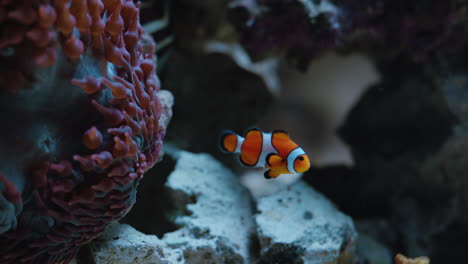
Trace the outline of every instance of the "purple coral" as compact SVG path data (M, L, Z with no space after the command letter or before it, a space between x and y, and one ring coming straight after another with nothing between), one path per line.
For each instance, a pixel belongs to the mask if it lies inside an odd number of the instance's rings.
M377 43L382 53L392 55L399 52L409 53L413 58L421 59L438 49L453 50L454 45L460 47L462 43L466 43L466 3L458 1L441 1L429 2L425 1L346 0L234 0L231 4L231 18L240 35L242 43L252 55L263 56L280 51L284 51L293 58L302 60L304 64L308 64L312 58L324 51L343 46L356 52L356 47L364 46L367 52L373 52L372 46Z
M129 0L24 0L20 1L2 0L0 4L0 106L0 117L4 125L0 133L0 263L67 263L72 260L80 246L88 242L101 233L108 225L124 216L130 209L135 200L136 188L144 173L155 164L159 157L168 114L161 105L158 79L155 73L154 41L144 33L139 21L139 3Z
M463 22L465 3L454 3L457 1L438 1L434 2L420 1L386 1L382 0L376 1L363 0L345 1L335 0L342 11L339 21L349 33L358 31L366 33L383 42L387 49L402 50L414 54L413 57L421 57L434 50L449 40L450 36L456 28L460 26Z
M240 33L242 43L250 53L260 57L277 52L286 52L290 58L297 60L298 66L303 67L315 56L324 50L336 46L341 37L341 27L338 23L337 17L339 16L341 11L329 1L276 0L238 0L231 3L231 19Z

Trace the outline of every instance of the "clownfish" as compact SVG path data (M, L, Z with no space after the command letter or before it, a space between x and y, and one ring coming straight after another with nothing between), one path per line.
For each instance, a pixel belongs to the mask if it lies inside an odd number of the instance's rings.
M226 131L221 134L219 145L222 152L229 153L239 153L241 163L250 167L262 167L268 169L264 174L266 179L275 178L282 174L289 174L305 172L310 168L310 161L304 150L291 140L287 132L279 130L268 133L263 132L258 129L249 129L243 137L231 131Z

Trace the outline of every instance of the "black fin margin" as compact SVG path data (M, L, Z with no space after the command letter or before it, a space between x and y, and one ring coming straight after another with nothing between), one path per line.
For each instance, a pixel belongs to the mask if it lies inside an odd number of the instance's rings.
M270 133L273 135L276 133L284 133L285 134L289 137L290 136L288 132L284 130L275 130Z
M226 136L231 134L238 135L238 134L230 130L224 130L219 134L218 139L218 146L219 150L223 153L232 153L234 152L230 152L224 148L223 143L224 139Z
M258 131L263 134L265 133L260 129L256 127L252 127L250 128L249 128L245 131L244 136L244 137L251 131Z
M273 130L272 133L279 132L284 133L289 135L290 134L286 131L285 130L277 129L278 130Z
M269 176L269 174L270 170L266 170L268 171L265 171L264 176L265 179L270 179L273 177Z

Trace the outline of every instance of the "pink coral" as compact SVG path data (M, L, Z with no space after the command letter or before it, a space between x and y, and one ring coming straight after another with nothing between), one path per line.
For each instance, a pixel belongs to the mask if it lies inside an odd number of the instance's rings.
M15 164L20 164L21 170L12 172L5 161L1 163L0 188L0 263L69 263L80 247L101 233L108 225L124 216L130 209L135 200L135 190L144 173L156 163L160 152L170 110L163 110L160 99L159 81L155 73L154 42L144 33L139 21L139 4L129 0L0 0L0 92L0 99L5 101L3 113L18 112L18 117L4 114L12 125L1 132L10 135L41 127L32 138L22 137L18 144L5 141L0 144L13 144L13 151L21 152L21 158L12 158ZM57 120L47 116L60 116L60 111L67 111L66 119ZM47 134L44 147L39 148L37 143L43 134ZM23 118L32 122L28 128L25 123L15 120ZM28 97L28 105L16 103ZM57 100L57 94L64 95L61 100ZM53 126L44 121L50 119ZM47 95L42 97L36 95L42 93ZM52 110L43 106L54 106ZM44 71L50 75L44 78Z

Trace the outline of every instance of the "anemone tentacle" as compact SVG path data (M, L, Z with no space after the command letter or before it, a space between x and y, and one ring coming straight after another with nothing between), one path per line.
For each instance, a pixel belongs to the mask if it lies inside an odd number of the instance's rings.
M135 200L136 187L146 171L153 166L159 156L165 131L159 94L159 81L155 73L154 42L145 33L139 21L139 3L129 0L5 0L0 2L0 68L0 90L7 91L0 96L28 93L31 85L40 81L36 74L40 69L51 68L65 60L67 65L75 67L71 78L65 81L71 87L57 87L53 85L53 89L70 89L70 94L78 93L77 97L70 97L79 101L84 109L76 109L85 120L77 126L81 135L74 137L72 148L67 145L60 147L71 151L41 153L28 158L24 165L24 186L18 189L12 179L17 176L0 167L0 222L0 263L67 263L71 261L80 247L104 231L108 225L124 216L130 209ZM90 62L97 70L89 70L83 66ZM3 69L1 65L14 61L10 69Z

